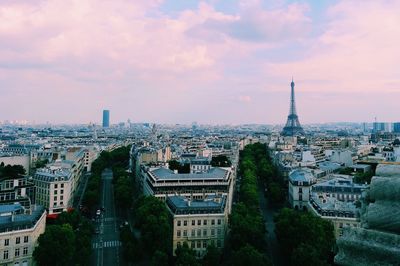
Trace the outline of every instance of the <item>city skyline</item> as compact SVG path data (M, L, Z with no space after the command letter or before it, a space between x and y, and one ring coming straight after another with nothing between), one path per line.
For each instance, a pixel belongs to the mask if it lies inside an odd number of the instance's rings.
M400 81L397 62L400 39L399 19L400 3L393 1L377 2L337 1L321 3L286 1L145 1L138 3L127 1L100 2L91 0L79 1L7 1L0 2L0 19L4 22L0 27L0 107L0 120L24 120L47 123L101 124L101 110L108 109L112 112L111 124L130 119L134 122L178 123L187 124L196 121L201 124L284 124L288 113L291 75L295 77L298 114L303 124L330 122L373 122L375 117L382 122L398 122L397 102L400 95Z

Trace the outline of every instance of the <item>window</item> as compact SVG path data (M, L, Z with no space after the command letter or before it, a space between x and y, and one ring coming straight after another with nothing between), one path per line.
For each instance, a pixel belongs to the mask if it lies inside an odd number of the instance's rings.
M211 221L211 225L215 225L215 220L213 218Z
M5 260L9 258L9 251L7 250L6 249L3 253L3 259Z
M181 231L179 230L177 230L177 237L181 237Z
M57 196L54 196L54 201L57 201Z
M201 220L198 220L197 223L197 225L201 225Z
M55 183L54 188L57 189L58 187L57 183L56 185Z
M60 205L63 205L63 201L62 202L61 200Z
M177 247L180 247L181 245L181 243L179 242L177 242Z
M196 236L195 235L195 229L192 229L191 234L192 237Z
M217 234L220 235L222 234L222 232L221 228L218 228L217 230Z
M20 237L16 237L16 244L20 244Z
M218 219L218 225L221 225L221 219Z
M186 237L187 237L187 230L184 230L183 232L183 236Z
M187 224L187 220L184 220L184 226L187 226L188 222Z
M181 221L179 219L177 222L177 226L181 226Z
M211 236L214 236L215 234L215 229L211 229Z
M60 200L63 200L63 196L60 196Z
M195 241L191 241L191 248L194 249L195 247Z
M64 188L64 184L61 184L61 188Z
M203 248L207 248L207 241L203 241Z
M197 232L197 236L201 236L201 229L198 229Z
M23 250L23 255L27 255L28 253L28 247L24 247Z
M207 236L207 229L204 229L203 232L203 236Z
M201 248L201 241L197 241L197 248Z
M217 247L220 248L221 248L221 240L217 240Z
M63 194L64 192L64 190L61 190L60 193Z
M54 194L57 195L58 191L56 190L55 189Z
M20 255L20 250L21 249L17 248L15 250L15 257L19 257Z
M192 220L192 226L196 225L195 224L195 220Z
M204 220L203 223L203 225L207 225L207 220Z
M29 236L24 236L24 243L27 243L29 240Z
M4 242L4 246L9 246L9 239L5 239Z

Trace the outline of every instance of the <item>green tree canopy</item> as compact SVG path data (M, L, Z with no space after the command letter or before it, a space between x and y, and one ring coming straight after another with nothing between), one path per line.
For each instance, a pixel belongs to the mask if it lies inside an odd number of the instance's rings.
M169 253L172 248L171 246L172 238L172 226L170 216L165 203L158 199L152 196L148 196L140 198L136 204L136 216L136 224L141 231L141 238L146 249L152 254L157 250L167 253Z
M252 265L263 266L268 266L272 265L270 261L261 253L256 249L250 245L245 245L238 250L233 253L233 257L232 260L231 265L236 266L248 266Z
M39 246L34 249L33 256L38 265L48 266L49 265L64 266L71 265L74 256L75 246L75 235L72 228L69 224L64 224L62 225L53 225L47 226L45 233L41 235L38 240Z
M207 247L207 251L204 257L203 258L202 265L205 266L216 266L220 265L220 261L221 253L215 246L216 245L210 245L208 246Z
M275 218L276 230L276 235L282 251L293 261L297 259L316 261L326 261L333 256L331 254L335 242L334 231L332 223L322 219L309 213L301 212L290 209L284 208L280 212ZM306 253L301 255L302 249L313 247Z
M176 261L175 265L178 266L200 266L200 263L197 261L195 251L194 251L188 247L188 245L185 241L184 244L176 249Z

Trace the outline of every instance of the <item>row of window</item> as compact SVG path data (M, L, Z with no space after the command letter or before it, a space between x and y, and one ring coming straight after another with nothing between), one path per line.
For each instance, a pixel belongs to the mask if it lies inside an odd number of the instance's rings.
M4 239L4 246L9 246L10 242L10 239ZM15 244L20 244L21 242L21 237L16 237L15 240ZM28 243L29 239L29 236L24 236L23 238L23 242L26 243Z
M187 226L188 224L188 220L183 220L183 226ZM200 225L202 224L202 220L200 219L197 220L197 225L201 226ZM191 220L191 225L194 226L196 225L196 220ZM181 226L182 225L182 221L180 220L177 221L177 226ZM208 221L209 220L204 219L203 221L203 225L207 225ZM216 221L215 219L212 219L211 221L211 225L215 225ZM222 221L222 219L217 219L217 223L219 225L221 225Z
M57 189L58 188L58 184L54 184L54 189ZM62 182L60 185L61 188L64 188L64 184ZM62 192L61 191L61 193L62 193Z
M187 242L186 241L181 243L179 240L177 243L177 247L179 247L184 243L186 242L190 247L192 249L198 248L202 248L206 249L208 245L208 241L204 240L205 241L189 241L189 243ZM222 241L217 239L216 244L214 240L211 240L210 243L210 245L216 246L217 248L221 248L222 246Z
M202 236L202 231L201 229L197 229L197 237L199 237L204 236L204 237L208 236L208 231L207 229L203 229L203 234ZM177 230L177 236L178 238L182 236L185 237L189 236L188 235L188 231L186 230L180 231L182 230ZM210 229L210 234L211 236L215 236L215 232L216 232L214 228ZM191 232L191 236L194 237L196 236L196 229L192 229ZM222 229L220 228L217 229L217 234L220 235L222 234ZM182 233L184 234L181 234Z
M58 190L54 190L54 195L57 195L58 194ZM62 188L60 191L60 194L63 194L64 192L64 191Z
M9 259L9 250L4 250L3 255L3 259L5 260ZM14 257L19 257L21 255L20 252L20 248L16 248L15 250ZM22 250L22 255L24 256L28 255L28 247L24 247Z

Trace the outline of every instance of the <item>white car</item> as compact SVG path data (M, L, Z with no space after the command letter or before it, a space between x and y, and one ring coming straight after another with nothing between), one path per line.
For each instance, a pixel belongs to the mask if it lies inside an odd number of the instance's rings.
M101 212L99 208L96 212L96 215L99 216L100 216Z

